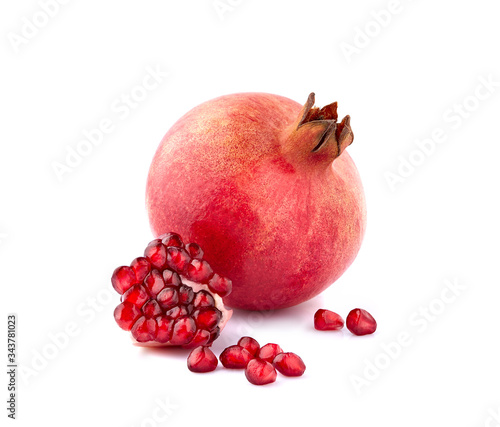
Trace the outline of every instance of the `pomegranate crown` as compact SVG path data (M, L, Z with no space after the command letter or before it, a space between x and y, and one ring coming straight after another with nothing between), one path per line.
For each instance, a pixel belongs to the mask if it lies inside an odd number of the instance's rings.
M313 159L329 164L334 160L341 155L345 148L350 145L353 141L354 136L350 125L350 116L346 115L339 124L337 121L338 117L337 110L338 106L337 101L320 108L314 106L315 100L315 94L311 93L293 125L293 128L289 135L290 144L285 144L291 147L296 147L300 146L307 150L309 159Z

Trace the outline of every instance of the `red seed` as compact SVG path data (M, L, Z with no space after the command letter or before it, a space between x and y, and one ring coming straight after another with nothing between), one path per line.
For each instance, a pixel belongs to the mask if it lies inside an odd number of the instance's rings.
M318 309L314 316L314 325L315 329L324 331L327 330L341 330L344 326L344 321L341 316L336 313L329 310Z
M176 306L179 302L179 298L177 288L174 286L166 286L157 296L157 300L162 309L166 311Z
M187 362L188 369L193 372L198 373L202 373L214 371L216 369L218 362L217 358L213 352L207 347L200 346L191 351L188 357Z
M204 254L203 251L199 245L195 243L188 243L190 244L186 245L186 249L190 256L194 259L202 259Z
M214 308L207 307L205 308L198 309L194 311L192 316L195 321L198 328L210 330L216 326L221 321L222 313L218 309Z
M209 342L211 337L211 333L209 331L201 329L198 329L195 335L191 341L187 344L182 346L184 347L183 348L188 349L197 348L195 347L203 346L207 346Z
M115 269L112 276L111 280L113 288L120 294L122 294L132 287L135 284L139 283L137 279L134 270L130 267L126 266L122 266Z
M272 364L266 361L259 359L252 359L248 364L245 370L245 375L249 382L255 385L263 385L275 382L277 375L276 371Z
M143 257L138 257L133 260L131 264L131 267L134 271L138 282L142 282L147 275L151 270L151 264L147 258Z
M260 349L260 344L254 339L250 337L246 336L240 339L237 344L242 347L246 349L253 357L257 357L257 355Z
M190 317L181 317L176 319L173 327L173 332L172 337L170 341L172 345L184 345L189 343L193 339L196 332L196 324L194 320Z
M208 283L208 286L211 291L219 294L222 298L230 294L232 290L232 281L215 273Z
M181 248L184 246L181 238L178 234L171 232L170 233L166 233L158 237L166 247L170 247L172 246Z
M160 343L167 343L171 338L174 324L174 320L169 318L165 316L158 316L156 319L158 326L158 330L156 338L156 341Z
M171 246L167 248L167 266L179 273L184 273L188 266L191 261L191 258L185 249Z
M356 335L364 335L371 334L375 332L377 327L377 323L370 313L363 309L356 308L350 311L346 319L346 325L349 331Z
M271 343L269 343L260 348L259 352L257 356L258 358L266 361L272 363L274 359L278 354L283 352L283 351L279 345Z
M147 318L150 318L159 316L162 312L161 308L156 300L150 300L142 307L142 311Z
M140 308L129 302L123 302L116 307L114 311L114 317L117 323L121 328L125 330L130 331L135 322L142 314Z
M121 298L122 302L129 302L135 305L140 308L150 297L145 287L141 285L135 285L123 294Z
M172 319L176 319L180 317L187 316L189 313L186 307L182 306L176 306L165 312L166 316Z
M148 291L152 297L156 297L157 294L164 288L165 284L162 274L156 269L151 271L145 278L144 283Z
M194 298L194 293L191 287L183 285L179 287L178 296L179 294L179 303L184 305L188 305L192 303Z
M305 371L306 367L302 359L297 355L293 353L289 352L287 353L281 353L277 355L273 361L273 366L282 374L286 376L301 376Z
M165 246L159 240L155 240L150 242L146 248L144 252L144 256L151 262L152 268L155 268L159 270L163 270L166 265L167 255L167 251Z
M158 327L155 319L143 316L137 320L131 330L132 336L139 342L145 342L154 341L157 335Z
M197 259L193 259L189 265L188 264L187 273L188 277L192 280L199 283L208 283L212 277L214 273L207 261Z
M195 308L211 307L215 306L215 300L209 292L202 290L195 294L193 304Z
M253 358L252 354L242 347L238 345L234 345L224 349L219 358L223 366L230 369L244 369Z
M182 284L181 280L178 274L171 270L167 269L163 271L163 279L166 285L171 284L175 286L178 286Z

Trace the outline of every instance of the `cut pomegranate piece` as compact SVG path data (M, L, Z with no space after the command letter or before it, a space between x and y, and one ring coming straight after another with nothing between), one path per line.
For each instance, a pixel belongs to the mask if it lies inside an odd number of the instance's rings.
M302 359L297 355L293 353L289 352L287 353L281 353L276 356L273 361L273 366L282 374L286 376L301 376L305 371L306 367Z
M344 326L344 321L342 317L336 313L329 310L318 309L314 316L314 325L315 329L324 331L327 330L341 330Z
M260 349L260 344L253 338L246 336L241 338L240 339L237 344L242 347L246 349L253 357L257 357L258 353Z
M244 348L239 345L234 345L229 347L228 347L220 354L219 358L223 366L230 369L244 369L253 358L252 354Z
M275 382L277 375L276 371L272 364L264 360L260 359L254 359L250 361L245 369L245 375L249 382L255 385L263 385Z
M356 308L350 311L346 319L346 325L349 331L358 336L371 334L375 332L377 327L377 323L370 313L363 309Z
M167 233L149 243L144 251L145 256L136 258L132 261L131 266L122 266L113 271L112 284L115 290L122 295L122 303L115 309L114 316L116 321L121 328L130 331L136 342L148 346L161 346L176 345L193 349L200 346L210 346L218 336L233 312L224 306L222 296L226 296L231 286L231 281L214 273L209 264L203 258L203 250L196 244L192 243L185 246L177 233Z
M191 351L188 357L187 362L188 369L193 372L200 373L210 372L215 370L218 364L217 358L213 352L208 347L200 346Z
M283 351L279 345L271 343L269 343L261 347L257 356L258 358L266 361L272 363L274 359L278 354L283 352Z

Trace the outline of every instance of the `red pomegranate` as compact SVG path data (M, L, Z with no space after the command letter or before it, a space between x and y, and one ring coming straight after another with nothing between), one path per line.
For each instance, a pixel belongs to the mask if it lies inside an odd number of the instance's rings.
M220 97L197 106L177 121L164 137L154 157L148 176L146 201L151 227L155 237L173 229L202 246L208 262L219 272L233 280L233 292L223 300L232 307L253 310L266 310L293 306L314 297L337 280L353 261L359 250L364 232L366 219L364 195L359 175L351 157L343 150L354 141L349 116L337 123L337 102L319 109L314 106L314 94L310 94L304 106L284 97L263 93L240 93Z

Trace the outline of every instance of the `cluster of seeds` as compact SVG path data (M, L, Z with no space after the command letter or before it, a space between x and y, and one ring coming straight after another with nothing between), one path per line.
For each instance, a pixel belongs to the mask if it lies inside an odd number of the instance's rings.
M358 336L371 334L375 332L378 324L370 313L363 309L356 308L350 311L345 322L348 329L353 334ZM344 326L344 321L342 317L336 313L329 310L319 309L314 316L314 325L315 329L323 331L328 330L341 330Z
M237 344L226 348L219 356L220 361L225 368L232 369L245 369L245 375L249 382L255 385L263 385L275 382L277 377L277 371L286 376L301 376L304 372L306 368L304 363L300 357L293 353L289 352L285 353L279 345L271 343L265 345L261 347L257 341L250 337L242 337ZM187 361L188 369L194 372L210 372L215 370L218 364L217 356L208 348L202 346L194 349L190 354Z
M231 311L225 308L222 299L231 292L232 284L230 280L215 273L210 266L203 258L203 250L195 243L184 244L180 236L174 233L167 233L150 242L144 252L144 256L134 259L130 266L120 266L114 272L111 280L114 288L121 296L121 302L114 311L115 320L122 329L129 331L137 342L149 345L174 345L189 348L211 345L231 315Z

